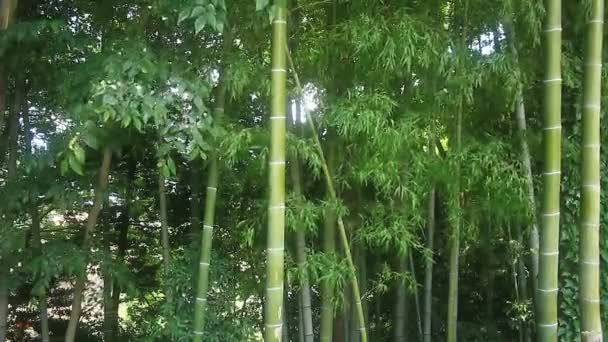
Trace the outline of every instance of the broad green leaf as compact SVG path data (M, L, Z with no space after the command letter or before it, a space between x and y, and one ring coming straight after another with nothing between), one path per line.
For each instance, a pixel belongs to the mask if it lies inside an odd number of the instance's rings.
M205 16L201 16L197 18L195 22L195 33L197 34L201 32L199 31L202 31L207 23Z
M79 145L75 145L74 148L74 154L76 158L76 159L80 164L84 164L85 162L85 150Z
M112 95L108 94L105 94L102 100L104 104L109 105L116 105L118 102L116 98Z
M78 160L74 157L75 156L70 154L68 158L68 162L70 167L73 171L79 175L83 176L84 175L83 171L82 164L78 162Z
M269 4L269 0L256 0L256 11L258 11L262 10Z
M183 9L179 14L177 23L179 24L190 17L192 12L190 9L186 8L187 9Z
M203 14L204 12L205 14L205 7L200 6L196 6L192 11L191 18L197 18Z
M176 166L172 158L168 158L167 161L167 165L171 175L176 175Z

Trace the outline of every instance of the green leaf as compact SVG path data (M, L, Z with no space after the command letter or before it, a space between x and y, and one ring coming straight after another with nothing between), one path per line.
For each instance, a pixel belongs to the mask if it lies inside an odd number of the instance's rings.
M134 118L133 121L134 125L139 132L143 131L142 130L142 121L138 118Z
M214 13L209 12L206 16L207 16L207 21L212 28L217 29L217 25L216 18Z
M203 111L205 107L204 106L203 100L198 96L197 95L194 99L194 104L199 111Z
M62 175L68 174L67 173L69 168L68 161L67 159L63 159L60 164L60 170Z
M168 170L169 170L171 175L176 175L176 166L172 158L168 158L167 161Z
M116 105L118 102L116 98L113 95L109 94L105 94L103 97L102 102L107 105Z
M185 20L189 18L192 12L190 9L186 8L187 9L182 10L179 14L177 23L179 24Z
M256 11L258 11L262 10L269 4L269 0L256 0Z
M99 148L99 143L97 139L92 133L88 132L83 135L83 140L86 145L96 150Z
M199 6L195 7L194 8L192 11L191 18L196 18L200 17L204 12L205 14L205 7Z
M207 22L205 16L199 16L195 22L195 33L197 34L201 32L199 31L202 31Z
M83 176L84 175L83 171L82 164L78 162L78 160L73 156L75 155L69 155L68 160L69 165L72 170L79 175Z
M276 5L272 5L269 10L268 14L269 16L269 21L271 25L276 15L276 9L277 9Z
M74 153L77 161L79 162L77 163L84 164L85 162L85 152L83 148L79 145L75 145L74 149Z

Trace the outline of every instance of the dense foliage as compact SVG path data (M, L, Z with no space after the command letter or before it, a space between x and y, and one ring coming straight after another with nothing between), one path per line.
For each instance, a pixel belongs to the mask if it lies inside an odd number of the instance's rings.
M561 214L559 240L558 340L577 341L588 315L580 309L582 245L600 243L600 274L607 267L608 244L581 234L581 207L596 206L601 236L607 223L605 196L585 197L586 166L606 170L606 152L602 148L598 165L588 163L583 146L603 144L606 134L589 141L587 135L606 131L606 121L582 120L606 92L606 82L592 86L589 77L605 76L605 69L586 70L601 61L603 30L587 28L603 19L603 0L556 1L512 0L178 0L0 0L0 197L0 340L15 341L262 341L424 341L530 341L538 336L537 308L545 304L537 291L539 227L541 248L551 229L543 220L548 167L561 159L561 197L554 197ZM561 104L561 145L552 145L546 118L560 120L551 104ZM561 81L561 100L545 90L552 71ZM561 48L561 70L550 69L551 42ZM547 34L556 19L561 19L561 42ZM540 257L541 276L553 272ZM600 293L608 291L607 277L600 277ZM608 180L604 170L597 175L603 186ZM605 309L597 319L608 323ZM556 153L547 157L547 145ZM595 51L592 38L601 43Z

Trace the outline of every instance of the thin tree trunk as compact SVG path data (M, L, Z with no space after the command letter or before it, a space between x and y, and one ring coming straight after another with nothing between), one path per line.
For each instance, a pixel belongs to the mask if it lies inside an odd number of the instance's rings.
M561 11L561 0L546 0L545 44L545 69L543 115L544 119L543 137L544 149L543 189L542 208L542 219L540 235L538 287L537 300L537 329L539 342L556 342L558 337L558 286L560 195L561 153Z
M323 280L321 283L321 289L320 342L331 342L333 338L334 308L334 286L330 280ZM336 216L334 208L326 208L324 215L324 224L322 242L322 249L325 254L334 254L336 247ZM334 142L330 141L328 148L328 155L327 162L331 170L334 170L336 147ZM331 197L328 193L327 197Z
M49 327L47 307L47 303L46 288L38 295L39 307L39 317L41 324L41 329L40 333L42 342L50 342ZM37 206L31 209L32 229L31 227L32 235L32 246L34 250L38 255L42 255L41 249L40 226L40 217Z
M435 218L435 185L433 185L429 194L427 214L428 215L427 226L427 243L426 247L428 251L430 251L431 256L425 261L425 274L424 297L424 319L423 342L431 342L432 320L432 282L433 278L434 248Z
M65 335L65 342L74 342L76 337L77 327L81 312L82 307L83 292L86 286L87 276L87 270L90 241L91 236L94 231L100 211L101 211L104 199L104 195L108 185L110 168L112 156L111 150L107 146L103 152L103 158L99 173L98 183L92 208L90 210L87 220L82 244L87 256L84 270L77 276L72 304L72 308L69 322Z
M112 322L113 320L112 316L113 310L112 292L114 280L112 275L111 266L106 265L103 274L103 307L104 311L103 320L103 327L104 341L112 341L114 334ZM104 251L108 256L112 256L111 246L112 242L111 241L112 237L111 230L109 197L106 195L104 206L106 209L102 215L103 229L104 227L103 245Z
M517 260L517 272L518 276L517 278L519 291L520 301L523 302L527 301L528 295L528 288L525 265L524 260L520 255ZM530 342L532 337L531 334L529 322L525 321L522 322L523 328L524 341ZM517 241L520 246L524 246L524 235L520 226L518 224L516 227Z
M488 224L486 229L481 230L481 236L484 259L482 273L486 283L484 288L485 294L485 323L488 334L487 339L491 340L496 338L497 328L494 319L495 281L495 262L494 247L492 243L493 239L492 240L493 229L492 225Z
M14 104L10 114L8 123L9 135L8 147L9 155L7 169L7 178L8 182L14 182L16 175L18 146L19 120L23 95L23 85L20 81L16 81ZM1 255L2 259L6 258L8 260L0 260L0 341L4 341L7 332L8 306L9 297L8 284L8 279L10 276L9 266L11 262L10 255Z
M303 313L304 309L302 301L302 296L299 296L298 301L298 308L299 306L298 315L298 341L301 342L305 342L304 327L304 317Z
M192 239L193 246L199 243L200 239L202 214L201 208L202 204L201 195L202 197L201 181L202 177L201 172L201 164L200 160L195 160L190 163L191 174L190 179L191 198L190 203L190 235Z
M457 181L458 185L456 189L455 201L452 205L457 206L458 213L454 223L453 231L450 237L449 272L448 306L447 329L447 342L457 342L458 301L458 289L459 267L460 239L460 235L461 219L460 214L462 205L462 201L460 189L460 170L458 166L457 177ZM462 101L459 105L456 132L456 147L457 151L461 151L462 139L462 118L463 112Z
M209 280L209 272L211 257L213 234L217 196L217 190L219 183L219 175L220 161L215 151L211 156L211 161L209 166L206 193L205 206L203 222L203 232L201 236L201 247L199 261L199 276L197 287L194 322L194 342L202 342L203 339ZM216 89L216 95L214 113L215 126L219 126L225 110L226 100L225 69L221 72L218 85ZM227 56L231 47L232 42L231 33L225 30L223 44L223 56Z
M580 288L581 342L601 342L603 338L600 308L600 214L601 210L600 201L600 140L601 75L604 5L604 0L591 0L591 14L587 23L587 31L585 56L584 93L584 100L582 122L582 178L580 228Z
M357 311L358 320L360 327L361 342L367 342L367 330L365 322L365 315L361 300L361 295L356 273L356 268L354 264L350 249L348 237L346 232L346 228L343 219L341 215L337 215L338 231L345 255L348 266L352 273L351 283L355 302L355 308ZM311 115L307 111L306 119L310 126L313 136L318 154L321 160L321 164L328 192L332 201L337 201L337 194L334 187L332 175L329 170L323 149L318 136L316 126ZM302 88L291 57L287 49L287 56L296 82L296 86L299 94L302 95Z
M288 315L288 297L287 293L288 289L287 290L288 286L286 286L284 295L283 304L282 326L282 342L289 342L289 338Z
M269 209L267 243L267 262L265 316L265 342L275 342L281 341L284 275L285 196L286 114L287 97L286 84L287 72L286 57L287 35L287 7L286 0L278 0L274 2L275 10L275 16L272 23L272 84L271 88L272 100L270 123L271 121L271 139L269 159L269 194Z
M517 116L517 125L520 137L521 151L521 158L523 170L525 174L528 191L528 199L530 210L532 214L532 222L530 227L529 238L528 242L529 246L530 254L532 286L535 292L538 287L538 262L539 236L536 215L535 195L531 167L531 159L529 149L526 138L526 120L525 107L522 96L520 94L517 99L516 118Z
M538 285L538 265L539 235L538 229L534 187L531 164L531 158L529 148L527 141L526 113L523 95L523 91L520 84L520 88L517 92L515 102L516 107L515 110L516 121L521 150L520 157L522 165L522 170L526 178L526 183L529 209L531 214L531 223L529 229L528 243L530 252L531 276L532 280L533 292L536 293ZM509 45L516 61L518 60L518 53L515 42L515 34L512 26L513 18L513 14L506 20L505 29L505 33L510 41ZM521 277L526 277L522 273ZM521 299L526 300L526 296Z
M409 257L410 270L413 279L415 283L414 294L413 292L416 312L416 319L418 335L418 340L422 339L423 335L422 326L422 318L420 306L419 293L418 288L418 284L414 262L412 249L410 247L409 252Z
M31 228L31 243L33 251L35 257L39 257L43 254L42 251L40 231L40 217L38 203L34 202L30 210L31 219L32 223ZM39 307L39 317L41 324L41 331L40 333L42 342L50 342L49 332L49 328L47 306L46 288L38 295ZM31 130L31 124L27 99L24 98L22 109L24 135L25 139L25 153L28 158L32 156L32 144L33 136Z
M132 199L133 186L133 182L135 178L136 168L136 162L133 156L130 156L128 163L127 179L127 183L125 191L125 201L118 228L119 237L118 235L117 262L124 262L127 248L128 248L128 234L130 223L130 211ZM118 313L120 305L120 296L122 290L118 283L114 281L112 285L111 306L111 310L109 320L109 325L112 332L111 341L118 340L120 334Z
M404 342L408 341L406 333L406 312L407 290L406 285L404 281L399 281L397 285L397 289L395 299L394 323L394 342ZM407 256L403 255L404 256L399 256L398 272L403 274L403 273L407 272L408 265L407 260Z
M159 206L161 226L161 243L162 247L163 263L166 290L165 288L166 301L169 306L173 306L173 292L171 287L168 283L170 278L169 275L171 262L169 234L169 228L167 214L167 202L166 195L165 178L159 169L158 178L158 186Z
M296 259L300 271L303 275L302 281L300 285L301 291L300 295L304 341L307 342L313 342L314 335L312 321L312 311L310 286L306 270L306 261L307 257L306 252L306 233L303 227L296 227ZM297 198L299 198L303 196L301 185L300 166L298 155L291 164L292 166L292 179L294 188L294 192ZM301 101L299 98L296 102L296 125L298 125L301 115Z

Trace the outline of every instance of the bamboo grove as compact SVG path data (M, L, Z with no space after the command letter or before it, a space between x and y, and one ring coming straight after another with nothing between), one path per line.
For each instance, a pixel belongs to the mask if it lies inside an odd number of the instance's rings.
M348 342L517 341L521 342L602 341L608 318L605 308L608 277L602 276L608 256L605 234L607 203L602 191L608 180L604 148L606 83L603 0L377 0L0 0L0 215L0 341L249 341Z

